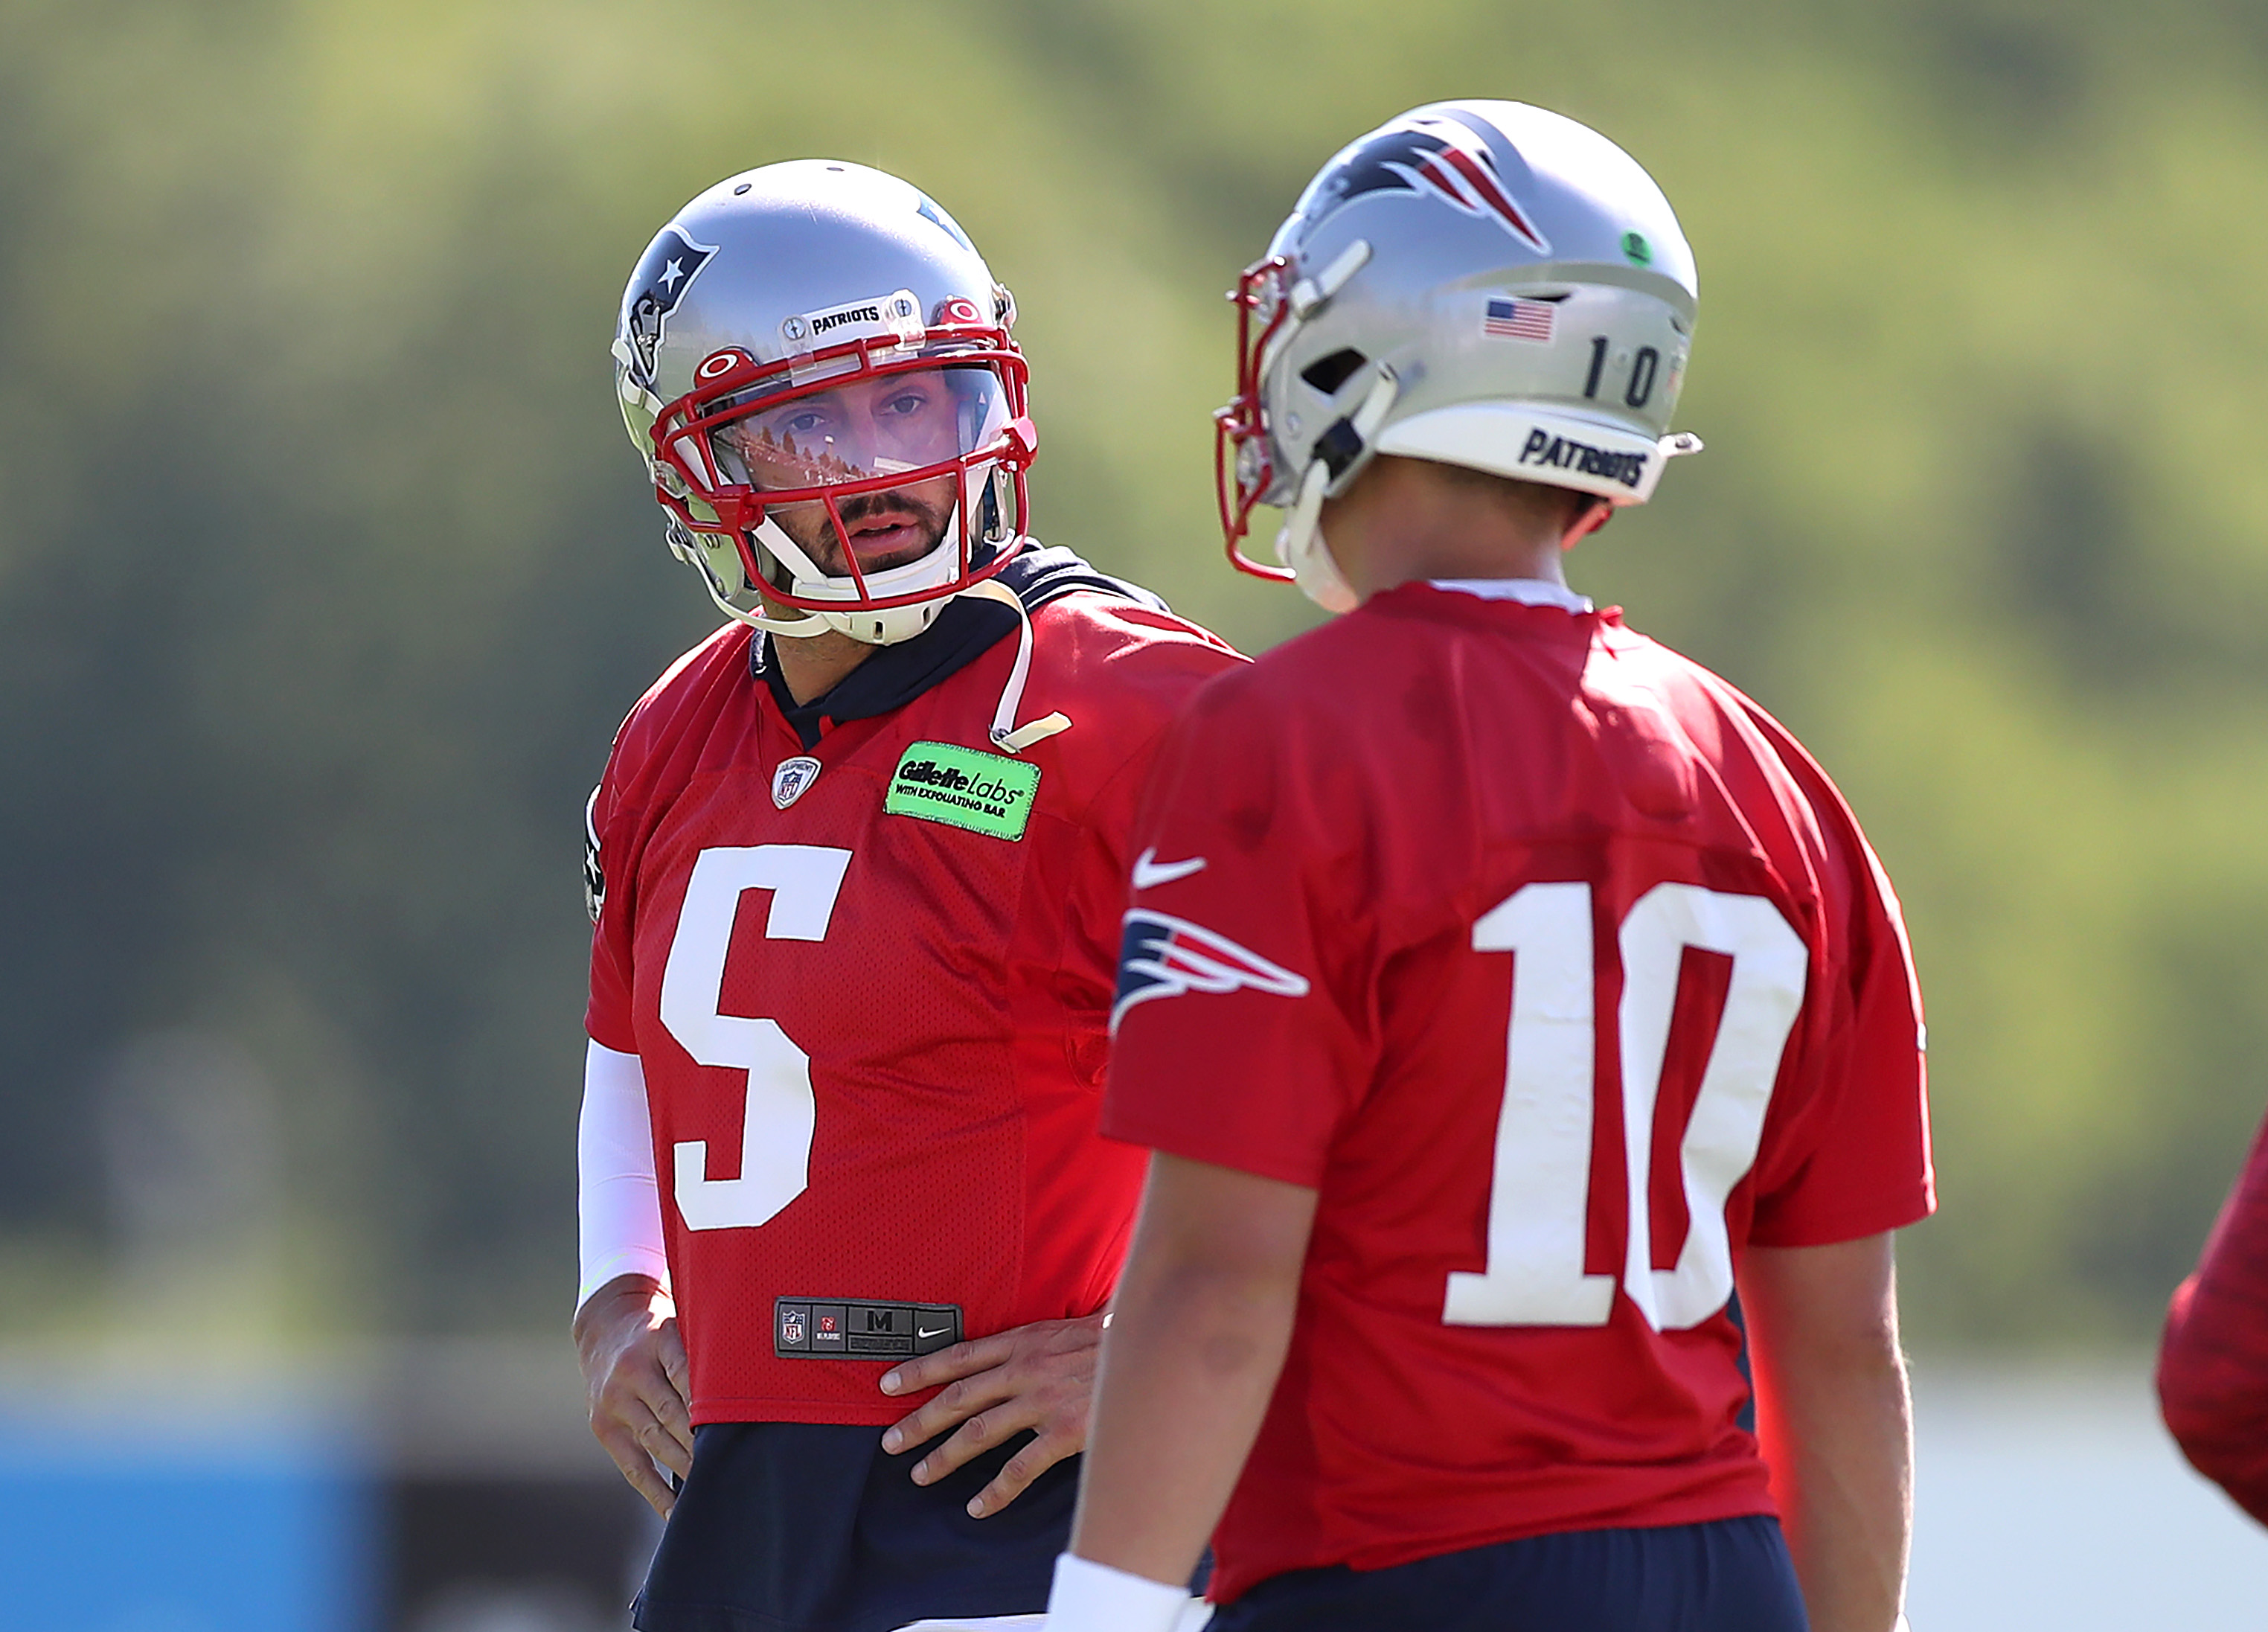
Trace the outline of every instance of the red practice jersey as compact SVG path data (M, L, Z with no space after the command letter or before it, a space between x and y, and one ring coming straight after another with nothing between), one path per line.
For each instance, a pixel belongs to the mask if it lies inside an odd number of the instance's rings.
M1744 1246L1831 1244L1909 1224L1932 1209L1918 992L1896 899L1852 818L1825 776L1782 729L1724 682L1602 614L1491 601L1418 583L1396 590L1208 685L1168 738L1138 819L1105 1130L1117 1138L1320 1191L1291 1350L1257 1441L1215 1540L1219 1599L1282 1570L1339 1563L1369 1569L1543 1532L1690 1523L1773 1510L1754 1438L1739 1423L1749 1392L1729 1301Z
M2245 1166L2207 1241L2198 1271L2175 1292L2163 1339L2157 1382L2165 1422L2193 1466L2220 1484L2251 1517L2268 1525L2268 1122L2264 1122Z
M1142 1156L1097 1136L1108 1015L1134 801L1167 720L1199 683L1238 659L1201 629L1141 605L1082 592L1033 613L1034 655L1020 718L1061 710L1073 724L1015 757L991 751L987 732L1020 644L1012 632L888 713L832 722L807 750L766 683L751 676L751 631L730 624L679 661L635 708L618 736L591 815L604 883L593 944L588 1031L602 1045L639 1056L648 1093L673 1289L688 1354L694 1422L889 1422L909 1407L875 1388L884 1360L808 1357L831 1307L866 1299L959 1308L967 1337L1100 1309L1114 1288L1139 1188Z

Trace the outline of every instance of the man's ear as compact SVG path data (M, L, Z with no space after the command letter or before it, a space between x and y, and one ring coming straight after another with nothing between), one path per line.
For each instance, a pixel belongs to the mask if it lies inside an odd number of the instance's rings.
M1579 543L1602 528L1614 516L1614 507L1609 501L1601 498L1595 500L1575 516L1570 523L1560 542L1562 552L1571 550Z

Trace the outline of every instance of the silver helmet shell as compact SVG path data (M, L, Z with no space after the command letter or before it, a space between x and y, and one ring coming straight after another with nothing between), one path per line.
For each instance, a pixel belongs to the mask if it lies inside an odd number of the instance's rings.
M1572 120L1523 103L1470 100L1422 106L1356 139L1323 166L1231 298L1241 306L1239 394L1219 417L1220 503L1232 560L1263 576L1292 579L1330 609L1344 610L1354 600L1320 543L1315 514L1379 453L1434 460L1592 493L1619 506L1646 501L1668 457L1700 446L1668 430L1689 355L1698 295L1692 255L1668 202L1646 173L1613 142ZM1287 508L1277 568L1249 560L1239 546L1251 507L1264 503Z
M917 188L880 172L843 161L799 160L767 166L723 180L695 197L653 238L624 288L612 352L624 424L670 516L667 539L730 617L797 636L834 629L871 644L891 644L921 632L951 598L996 572L1026 521L1024 476L1036 442L1027 411L1023 361L1010 335L1014 304L962 230ZM951 382L943 413L958 420L944 444L915 457L888 457L807 436L789 475L739 455L757 425L823 423L817 406L848 391L919 377ZM878 493L902 493L951 477L951 500L938 506L939 537L917 558L863 569L843 515ZM814 524L783 526L798 513Z

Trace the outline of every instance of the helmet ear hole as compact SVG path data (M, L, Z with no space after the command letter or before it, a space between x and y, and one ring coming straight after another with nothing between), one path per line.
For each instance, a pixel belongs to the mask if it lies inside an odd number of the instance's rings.
M1326 396L1334 396L1349 378L1368 360L1361 351L1351 348L1343 348L1312 363L1301 372L1301 379Z

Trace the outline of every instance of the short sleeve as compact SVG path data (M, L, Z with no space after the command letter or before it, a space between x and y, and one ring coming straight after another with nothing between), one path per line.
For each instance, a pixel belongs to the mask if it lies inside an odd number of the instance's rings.
M611 760L605 776L592 794L585 809L585 897L593 923L585 1029L591 1039L622 1054L636 1052L631 1020L632 933L627 862L615 764Z
M2256 1136L2247 1163L2206 1243L2197 1273L2183 1283L2172 1299L2160 1355L2156 1382L2164 1421L2192 1465L2218 1483L2252 1517L2268 1525L2268 1121Z
M1035 651L1032 698L1047 697L1068 710L1076 727L1039 751L1063 801L1055 807L1070 831L1067 845L1035 879L1047 890L1050 919L1062 927L1055 968L1060 993L1081 1010L1107 1011L1113 984L1131 856L1128 840L1147 778L1174 719L1197 692L1213 676L1246 663L1241 655L1204 631L1142 601L1081 592L1049 602L1034 617ZM1099 1035L1094 1040L1092 1081L1100 1082L1103 1053Z
M1811 1102L1800 1119L1808 1155L1787 1179L1757 1198L1749 1238L1765 1246L1820 1245L1856 1239L1904 1227L1930 1215L1935 1204L1926 1097L1926 1035L1919 989L1900 906L1886 875L1832 785L1807 760L1796 769L1840 863L1848 895L1840 945L1830 946L1830 1008L1822 1043L1804 1082Z
M1189 1158L1312 1187L1320 1185L1335 1136L1370 1081L1378 1050L1366 1017L1374 971L1369 943L1349 928L1365 920L1347 840L1332 829L1328 796L1305 772L1301 742L1269 729L1270 712L1243 705L1249 670L1211 683L1169 735L1152 773L1134 823L1131 887L1122 934L1104 1133Z
M1128 874L1132 853L1128 847L1138 804L1163 732L1139 748L1098 790L1080 824L1078 864L1069 884L1062 969L1082 982L1091 978L1106 994L1114 977L1125 907Z

